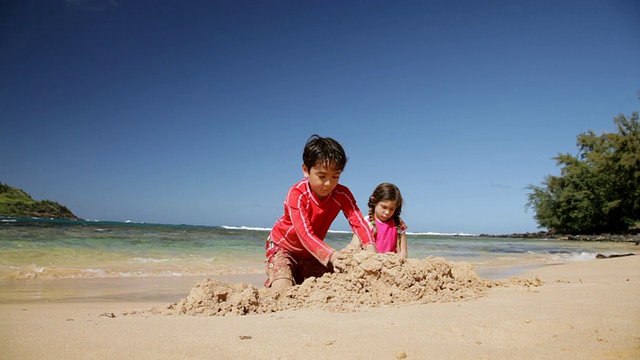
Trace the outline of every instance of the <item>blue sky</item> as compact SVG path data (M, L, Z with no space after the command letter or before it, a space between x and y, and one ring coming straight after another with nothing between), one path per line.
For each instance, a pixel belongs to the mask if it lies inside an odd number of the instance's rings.
M340 181L350 187L362 209L376 184L387 181L397 184L406 198L402 216L413 232L472 233L504 233L538 231L532 211L526 212L527 184L540 184L547 175L560 173L552 158L559 153L576 153L576 136L584 131L615 132L614 117L640 110L640 3L634 1L192 1L13 0L0 4L0 182L25 190L37 200L51 199L67 206L81 218L156 223L271 227L283 211L282 202L289 187L301 178L301 152L308 137L314 133L335 138L343 145L350 160ZM333 229L347 230L347 222L339 215Z

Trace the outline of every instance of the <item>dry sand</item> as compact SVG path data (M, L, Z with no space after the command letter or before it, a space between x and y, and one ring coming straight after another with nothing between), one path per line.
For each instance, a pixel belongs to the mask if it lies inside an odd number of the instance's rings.
M271 304L266 307L246 307L248 315L206 316L183 315L200 307L194 305L216 291L218 283L204 281L199 284L200 300L187 296L177 304L126 302L23 303L0 305L0 358L5 359L293 359L449 359L470 358L475 359L640 358L640 255L543 267L533 270L518 278L535 280L511 281L501 284L480 278L463 266L449 265L439 259L412 261L395 268L398 272L382 276L393 265L384 263L376 272L373 259L362 258L373 277L357 277L368 287L388 288L398 297L409 296L407 301L390 302L391 297L367 295L359 289L350 289L357 295L338 297L343 306L327 306L304 297L314 292L331 293L320 278L307 285L312 292L293 289L287 299L297 298L303 300L292 303L263 295L264 290L258 290L257 303ZM446 279L437 281L423 274L423 267L431 267L431 274ZM333 274L332 284L341 284L347 274ZM412 298L412 288L422 289L422 297ZM282 310L281 304L295 304L296 309ZM218 301L210 302L203 309L214 309ZM389 276L403 280L391 281Z

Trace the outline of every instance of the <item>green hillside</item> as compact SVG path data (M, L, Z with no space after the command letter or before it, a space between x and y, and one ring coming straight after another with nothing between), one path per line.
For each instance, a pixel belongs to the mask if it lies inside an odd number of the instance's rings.
M50 200L38 201L31 198L31 196L22 190L0 183L0 216L19 217L32 217L47 218L70 219L79 219L68 208Z

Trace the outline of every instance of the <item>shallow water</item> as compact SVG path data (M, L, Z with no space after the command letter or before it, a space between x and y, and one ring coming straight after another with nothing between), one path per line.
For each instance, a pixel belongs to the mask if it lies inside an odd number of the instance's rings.
M0 223L0 302L29 301L50 301L123 299L142 300L178 299L185 296L195 283L206 277L245 281L259 286L264 278L264 248L269 229L263 229L170 225L28 219L4 219ZM409 256L413 258L443 257L450 261L471 263L482 277L500 279L520 274L525 270L546 265L594 259L597 254L611 255L638 252L639 247L631 243L596 242L526 239L491 238L463 236L408 234ZM337 250L349 244L351 234L342 232L331 232L325 240Z

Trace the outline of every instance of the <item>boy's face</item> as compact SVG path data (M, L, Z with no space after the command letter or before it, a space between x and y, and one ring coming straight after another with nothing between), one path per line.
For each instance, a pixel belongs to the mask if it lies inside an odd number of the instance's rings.
M304 176L308 178L309 184L315 195L320 199L322 199L329 195L338 184L341 174L341 170L336 170L333 166L326 167L326 165L316 165L309 169L303 164L302 167Z

